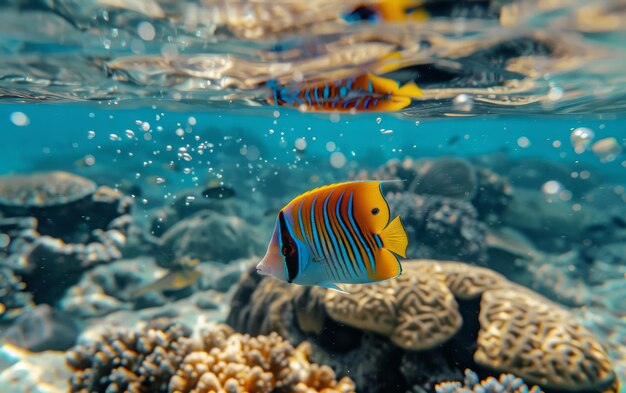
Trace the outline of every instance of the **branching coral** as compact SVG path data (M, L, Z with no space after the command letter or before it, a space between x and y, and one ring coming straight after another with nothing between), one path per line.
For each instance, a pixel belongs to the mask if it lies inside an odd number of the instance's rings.
M331 393L350 393L354 391L354 384L347 376L336 382L334 371L327 367L309 363L309 350L306 342L296 348L275 333L265 336L252 337L235 333L227 325L217 325L191 338L189 332L180 325L170 325L163 328L148 328L141 331L130 332L122 331L104 337L103 342L86 346L79 346L69 353L67 359L74 372L71 382L71 392L107 392L111 391L193 393L214 392L247 392L254 393L285 392L308 393L318 392Z
M104 336L100 342L77 346L67 354L67 362L74 371L70 381L72 392L163 392L171 378L176 372L184 357L192 348L192 341L189 337L190 332L178 323L160 328L147 328L140 331L130 331L120 330Z
M522 379L518 378L511 374L501 374L499 378L489 377L481 381L476 373L466 368L464 383L458 382L443 382L435 386L436 393L527 393L544 393L538 386L528 387Z

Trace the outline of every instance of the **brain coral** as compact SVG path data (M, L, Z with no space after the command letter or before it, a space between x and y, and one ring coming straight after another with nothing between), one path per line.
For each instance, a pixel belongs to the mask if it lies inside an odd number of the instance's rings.
M526 288L513 283L496 272L464 263L424 260L403 262L404 272L398 279L370 285L344 285L350 296L319 288L294 286L266 278L262 279L252 270L247 274L234 298L228 321L238 329L255 334L266 334L272 331L278 331L294 343L309 339L315 345L314 360L332 364L339 370L349 370L359 387L368 376L359 372L360 368L389 370L388 363L401 359L401 375L394 375L394 383L407 388L426 383L425 389L432 389L431 377L415 375L448 367L450 378L454 378L465 368L479 364L487 369L514 373L530 382L560 390L614 391L616 378L607 354L600 343L566 310ZM384 340L395 348L387 348ZM385 391L371 388L373 392ZM370 341L378 343L366 346ZM367 362L379 362L371 366ZM373 340L372 335L382 338Z
M103 337L102 341L89 345L80 345L68 353L67 361L74 371L71 381L71 392L198 392L258 392L347 393L354 392L354 384L347 376L336 382L334 371L328 367L309 363L309 349L305 343L296 348L275 333L265 336L252 337L235 333L226 325L212 326L192 338L189 331L179 324L170 324L162 327L150 327L137 331L119 331Z

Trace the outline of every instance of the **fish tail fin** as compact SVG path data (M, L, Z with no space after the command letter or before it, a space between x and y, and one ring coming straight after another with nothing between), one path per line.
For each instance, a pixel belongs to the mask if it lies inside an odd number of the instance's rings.
M423 93L421 89L413 82L409 82L401 87L398 91L394 93L395 95L413 98L418 98L423 96Z
M406 251L408 244L408 237L401 221L400 216L397 216L384 228L380 234L380 238L382 242L383 247L397 255L406 258Z
M399 90L399 86L398 82L392 79L387 78L374 75L375 74L367 73L367 79L372 85L374 92L384 94L390 94L395 93Z

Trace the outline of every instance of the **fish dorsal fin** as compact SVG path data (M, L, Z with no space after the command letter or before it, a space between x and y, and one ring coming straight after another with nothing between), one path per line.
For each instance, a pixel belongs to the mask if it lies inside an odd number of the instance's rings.
M383 245L383 247L396 254L406 259L406 251L408 244L408 239L406 233L399 216L397 216L383 229L379 235Z
M292 199L287 205L289 205L294 202L300 200L316 193L322 192L329 189L342 186L353 183L360 183L373 182L380 183L380 181L372 180L359 180L355 181L340 182L322 186L320 186L305 192Z
M336 284L328 282L325 282L318 285L320 286L340 293L349 295L350 293L344 290Z

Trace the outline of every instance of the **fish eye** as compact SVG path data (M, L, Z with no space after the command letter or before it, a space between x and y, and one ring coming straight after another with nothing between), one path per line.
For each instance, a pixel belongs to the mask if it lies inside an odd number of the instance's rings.
M380 211L379 208L373 208L371 211L371 212L373 215L377 215L379 212Z
M285 244L282 249L282 255L284 256L288 256L292 254L294 250L292 246L289 244Z

